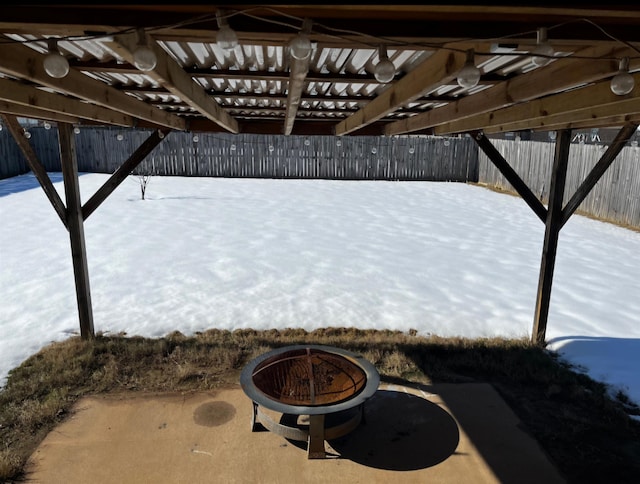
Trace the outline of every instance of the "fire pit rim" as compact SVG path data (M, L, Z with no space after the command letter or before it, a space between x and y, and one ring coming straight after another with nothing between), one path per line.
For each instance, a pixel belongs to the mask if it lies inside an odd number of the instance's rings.
M241 387L247 396L255 403L271 410L285 414L304 415L319 415L337 412L355 407L363 403L377 391L380 381L380 376L375 366L361 355L341 348L325 345L290 345L288 346L280 347L262 354L250 361L243 369L240 376ZM310 406L304 405L297 405L279 402L269 397L258 388L253 381L254 370L264 361L280 354L303 349L317 350L344 357L358 367L365 373L366 381L364 388L352 398L335 404Z

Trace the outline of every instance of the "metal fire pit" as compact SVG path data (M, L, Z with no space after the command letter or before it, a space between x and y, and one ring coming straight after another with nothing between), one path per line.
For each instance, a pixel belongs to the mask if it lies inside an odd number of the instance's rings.
M253 401L252 431L260 430L260 424L265 428L289 439L308 442L308 458L322 458L326 456L324 441L334 439L344 435L356 428L364 418L364 402L376 392L380 379L376 368L361 356L339 348L321 345L296 345L281 348L268 352L256 358L244 367L239 381L246 395ZM283 414L279 422L266 413L262 408ZM340 423L327 427L325 418L329 413ZM299 426L297 416L308 416L308 426Z

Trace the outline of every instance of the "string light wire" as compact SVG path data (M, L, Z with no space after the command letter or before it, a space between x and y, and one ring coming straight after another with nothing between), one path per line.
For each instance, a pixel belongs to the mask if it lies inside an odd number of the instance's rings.
M317 34L326 36L353 43L357 43L375 50L382 43L392 46L408 48L412 46L423 48L441 49L464 53L468 49L455 47L450 44L468 42L498 42L511 39L522 39L536 34L538 30L532 31L518 32L513 34L489 38L460 38L441 43L415 42L404 42L381 36L376 36L352 30L335 28L313 21L314 29ZM265 9L276 15L303 23L304 19L269 7L252 7L250 8L230 11L226 9L222 17L227 19L239 15L245 16L260 21L289 28L295 32L299 32L299 26L294 24L271 18L256 15L250 12L255 10L264 11ZM585 22L591 25L612 40L626 46L639 54L628 59L640 59L640 49L631 43L613 36L595 22L587 18L580 18L546 27L548 32L574 23ZM200 15L175 23L143 28L146 32L176 29L195 24L216 21L216 13ZM133 27L111 32L104 32L79 36L70 35L57 37L57 41L80 41L97 40L136 32L137 28ZM46 43L46 39L41 38L18 40L5 37L0 39L0 45L6 43L39 44ZM599 60L621 60L617 57L606 57L584 56L576 54L569 54L573 58ZM512 52L504 52L500 56L527 57L534 57L532 53ZM494 53L475 50L477 55L495 55Z

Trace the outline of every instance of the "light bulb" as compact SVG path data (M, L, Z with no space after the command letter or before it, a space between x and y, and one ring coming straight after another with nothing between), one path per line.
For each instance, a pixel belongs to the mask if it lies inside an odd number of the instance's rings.
M475 66L474 61L474 49L469 49L466 54L467 56L465 64L459 72L457 76L457 81L460 86L464 88L472 88L476 86L479 82L481 75L479 68Z
M387 83L393 80L395 76L395 67L393 63L388 59L382 59L376 66L374 72L377 81L381 83Z
M408 151L410 155L411 154L414 154L415 150L414 147L409 147Z
M619 95L624 95L629 94L633 90L635 83L633 76L627 72L619 72L611 81L611 89L614 94Z
M79 134L80 134L80 128L76 126L73 130L76 135Z
M300 60L304 60L308 58L311 54L312 46L311 42L308 36L304 33L300 32L290 41L289 46L292 55L295 59Z
M342 142L341 140L337 140L336 142L336 146L340 147L341 145L342 147Z
M139 45L135 50L133 54L134 65L141 71L151 71L156 67L157 63L157 58L155 54L151 48L146 45Z
M52 129L51 128L51 124L48 122L44 122L44 125L43 125L46 130Z
M234 30L228 25L225 24L220 27L218 32L216 36L216 40L219 47L225 50L231 50L235 48L238 44L238 39L236 34Z
M193 142L197 143L199 140L199 139L198 135L194 135L193 138Z
M553 57L554 51L550 44L548 44L547 39L547 33L546 28L539 28L537 32L537 46L532 52L533 55L532 60L533 64L539 67L545 66L549 63L551 59L545 56Z
M268 152L272 152L274 151L274 147L273 145L269 145L268 150L270 151Z
M45 57L43 61L43 66L46 72L50 77L57 78L64 78L69 72L69 64L66 58L59 52L56 39L48 39L48 46L49 52Z
M124 137L123 136L121 133L118 133L116 137L116 138L118 141L122 141Z
M226 12L221 9L216 12L216 16L218 28L218 32L216 36L216 40L219 47L225 50L233 50L238 44L238 40L237 35L233 29L229 25L227 21Z
M372 154L376 154L377 153L377 149L376 147L372 147L371 152Z
M31 134L30 132L25 130L24 133L24 137L28 139L31 138Z
M161 130L158 130L157 133L158 133L158 137L161 139L162 139L166 136L165 135Z
M50 77L57 78L63 78L68 74L69 70L69 64L66 58L59 53L49 53L45 58L43 62L44 68L46 72Z
M624 58L620 61L618 73L611 79L610 88L613 93L620 96L629 94L634 89L635 81L633 76L628 71L628 66L629 58Z
M460 86L464 88L472 88L476 86L479 82L481 74L479 69L473 64L466 64L459 72L457 77L457 81Z
M538 45L532 52L533 55L532 60L533 64L539 67L545 66L552 60L544 56L548 56L550 57L554 55L554 50L548 43L544 43Z
M377 81L381 83L387 83L393 80L395 76L396 71L395 66L389 59L387 53L386 47L382 44L379 48L379 61L374 70L374 74Z

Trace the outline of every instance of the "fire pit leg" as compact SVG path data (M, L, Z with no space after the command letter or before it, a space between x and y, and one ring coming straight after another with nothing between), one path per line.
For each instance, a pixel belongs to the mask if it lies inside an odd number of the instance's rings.
M325 446L324 417L323 413L318 415L309 415L309 427L308 450L308 458L311 459L326 458Z
M253 407L251 423L251 430L252 432L256 432L262 430L264 430L264 428L258 420L257 418L258 408L258 404L255 402L251 402L253 403Z

